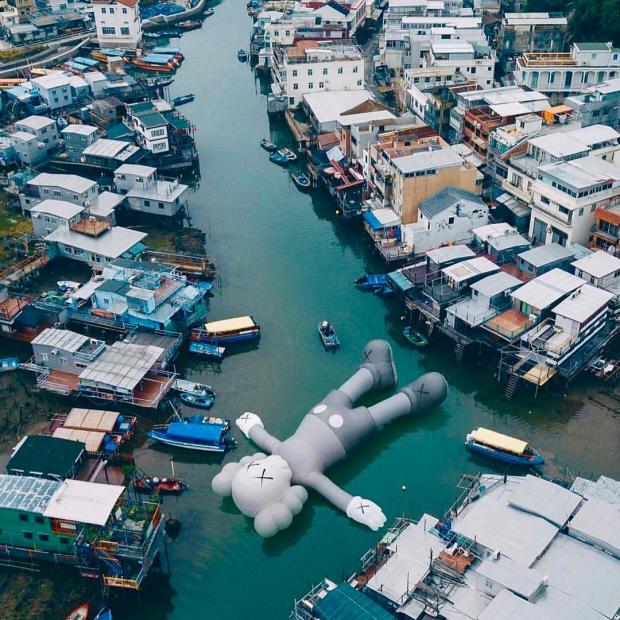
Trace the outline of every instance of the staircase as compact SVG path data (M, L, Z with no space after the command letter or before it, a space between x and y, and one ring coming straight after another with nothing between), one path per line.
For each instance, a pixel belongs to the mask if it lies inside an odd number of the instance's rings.
M505 393L505 397L508 401L512 399L517 389L519 382L519 376L515 374L512 374L506 386Z
M459 341L456 346L455 349L455 360L457 363L461 363L463 359L465 351L465 345L464 343Z

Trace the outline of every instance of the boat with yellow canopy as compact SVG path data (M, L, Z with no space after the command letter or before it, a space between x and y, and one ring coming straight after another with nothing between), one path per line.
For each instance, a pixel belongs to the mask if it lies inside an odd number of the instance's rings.
M478 427L466 436L466 447L471 451L480 453L502 461L506 463L529 466L540 465L545 461L538 451L533 448L525 441L500 433L482 427Z

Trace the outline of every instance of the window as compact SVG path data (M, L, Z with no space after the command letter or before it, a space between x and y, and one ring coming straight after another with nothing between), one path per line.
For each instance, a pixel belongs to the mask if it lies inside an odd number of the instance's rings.
M35 518L35 522L40 524L44 523L44 517L41 515L36 515Z
M293 84L293 90L298 90L299 87L297 83Z
M313 89L313 83L311 82L308 83L308 88L309 90Z
M33 539L33 533L31 532L24 531L23 534L24 538L29 540Z
M158 206L160 209L164 209L165 208L165 204L162 202L160 202L159 201Z
M146 207L150 206L150 200L144 200L144 206L148 206Z
M579 211L579 215L580 217L583 216L584 212L584 208L580 208Z
M113 7L110 7L109 10L110 14L114 14L114 12L115 12Z
M298 71L295 69L293 69L292 72L292 77L297 77L298 75Z
M116 33L116 31L114 27L102 27L102 34L107 35L115 35Z
M338 67L337 72L339 74L343 74L343 67Z
M454 216L450 217L449 216L448 223L449 225L454 224L455 218Z
M358 66L354 66L353 69L353 73L358 73L359 68Z
M324 82L319 82L319 89L323 89L324 87Z
M28 522L28 515L26 514L20 513L19 516L19 520L23 522Z
M357 80L357 86L362 86L362 80L360 79L361 80Z
M127 8L123 7L122 9L122 13L125 14L127 14L128 13Z
M308 68L307 73L308 76L312 76L313 74L313 70Z
M130 32L128 27L121 27L120 32L121 30L121 35L129 36Z
M106 8L102 8L101 10L102 14L106 14L107 10L106 12Z
M328 75L328 68L323 68L322 73L324 75Z
M49 541L49 535L47 534L39 534L38 536L40 541L42 542L46 542Z
M61 192L56 190L53 191L53 196L55 197L59 197L61 196Z

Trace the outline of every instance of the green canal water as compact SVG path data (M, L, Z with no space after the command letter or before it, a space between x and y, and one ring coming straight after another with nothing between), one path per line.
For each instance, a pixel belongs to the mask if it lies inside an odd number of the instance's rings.
M272 434L284 439L295 429L305 412L356 368L364 343L371 338L388 338L393 348L402 384L424 372L436 369L446 375L452 390L443 406L422 418L402 421L376 435L356 454L328 472L339 486L380 503L389 521L402 514L418 518L424 511L442 514L455 498L459 474L489 470L488 462L471 457L463 447L464 435L476 425L484 425L529 439L547 457L546 473L559 474L567 463L576 471L620 477L618 412L601 407L588 396L590 388L585 381L566 396L559 394L517 398L513 403L505 402L489 367L475 360L459 366L452 362L452 348L438 341L424 351L411 349L402 338L399 305L356 290L352 282L366 271L382 268L373 259L359 224L338 221L328 195L299 193L284 169L271 164L258 142L267 135L280 144L289 140L285 126L267 119L265 90L246 64L237 62L236 49L248 47L251 24L241 0L224 0L200 30L186 34L179 43L186 59L172 86L173 96L194 92L197 100L182 110L196 124L202 181L190 200L193 223L207 232L207 252L215 258L222 286L209 305L212 320L250 313L262 324L263 336L257 348L227 356L218 374L206 363L189 360L186 375L213 385L218 395L213 414L233 419L248 409L259 414ZM184 524L180 537L167 545L171 574L168 586L146 594L141 612L126 611L124 617L242 619L265 620L287 618L294 600L324 576L339 579L358 568L358 559L381 536L353 523L318 497L312 496L290 529L265 542L253 532L252 522L238 513L231 501L223 501L210 491L210 481L224 463L254 451L250 443L237 431L238 448L224 459L142 446L136 453L138 464L151 473L166 474L173 453L176 471L192 488L179 499L165 499L164 510ZM319 342L315 324L325 317L334 323L344 346L337 354L326 353Z

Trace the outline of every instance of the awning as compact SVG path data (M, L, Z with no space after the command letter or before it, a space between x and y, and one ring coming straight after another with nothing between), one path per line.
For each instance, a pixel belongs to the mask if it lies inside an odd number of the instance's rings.
M394 227L400 225L401 221L400 217L391 209L385 208L364 212L364 219L375 232L387 228Z
M405 276L403 275L402 270L398 270L388 274L389 279L398 289L404 293L414 288L414 284Z

